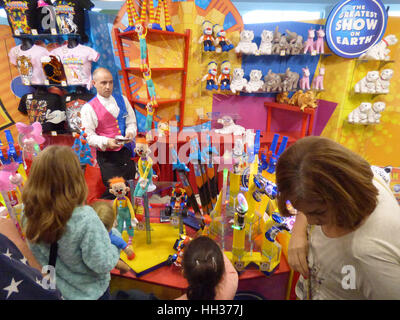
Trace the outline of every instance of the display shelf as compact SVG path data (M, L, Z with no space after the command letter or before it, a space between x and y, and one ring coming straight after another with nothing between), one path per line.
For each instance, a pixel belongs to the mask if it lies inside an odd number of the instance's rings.
M41 40L50 39L50 40L54 39L58 39L63 38L63 40L67 40L71 38L77 39L81 38L79 34L52 34L48 33L50 34L40 34L36 35L28 34L23 34L17 35L13 34L13 37L18 39L22 39Z
M162 99L157 99L158 106L159 108L161 104L162 105L176 103L180 103L184 100L181 98L177 99L173 99L161 98ZM150 99L141 98L139 99L134 98L132 99L127 99L129 100L131 104L136 104L147 105L148 102L150 102Z
M151 72L181 72L186 70L182 67L183 68L169 67L156 67L154 68L150 68ZM142 73L143 71L138 67L130 67L126 68L123 68L123 71L124 70L131 73Z
M173 32L162 30L151 29L147 29L147 34L146 38L149 36L166 36L171 37L184 38L186 37L186 33L181 33ZM138 40L138 39L136 31L132 30L133 31L122 32L117 29L116 29L120 37L124 39L131 40Z
M238 55L257 57L302 57L306 56L311 57L328 57L334 55L332 54L309 54L311 53L293 55L291 54L283 54L285 55L277 54L268 54L270 55L264 54L265 55L261 54L258 55L254 54L236 53Z

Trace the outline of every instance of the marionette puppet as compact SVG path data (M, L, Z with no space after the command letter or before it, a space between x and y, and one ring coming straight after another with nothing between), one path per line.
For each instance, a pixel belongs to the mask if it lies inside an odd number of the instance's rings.
M126 225L126 229L129 236L128 246L132 244L132 239L134 235L134 231L133 226L139 223L135 216L134 210L130 201L128 197L126 196L130 190L130 188L126 186L125 179L121 177L115 177L109 180L110 189L108 191L116 197L113 203L113 208L115 215L117 219L117 229L121 234L124 229L124 225ZM132 220L135 223L132 226Z
M148 190L150 184L151 184L154 173L152 168L153 162L149 155L151 152L147 141L145 137L140 136L136 138L136 146L134 150L139 157L138 164L139 179L136 185L134 192L134 198L138 197L142 198Z

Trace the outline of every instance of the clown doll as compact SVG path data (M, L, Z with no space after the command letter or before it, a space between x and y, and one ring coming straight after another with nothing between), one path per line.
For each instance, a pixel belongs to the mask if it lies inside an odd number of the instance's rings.
M223 52L227 52L233 49L234 47L232 43L226 38L226 31L220 25L216 24L213 26L214 38L214 42L215 46L219 46L221 47L215 49L217 53Z
M134 192L135 202L137 197L141 198L145 195L148 190L149 186L152 182L152 180L154 173L152 168L153 162L149 155L151 151L145 137L139 136L136 139L136 146L134 150L139 157L138 163L139 179L136 185Z
M206 89L209 90L214 90L212 89L218 90L217 72L217 68L218 66L216 62L212 61L208 64L208 72L202 79L202 81L207 81Z
M230 80L231 76L230 75L231 69L231 65L229 61L226 60L221 63L221 73L218 79L218 83L220 84L220 89L223 90L230 90Z
M132 223L133 220L135 226L138 222L135 216L134 210L130 201L128 197L126 196L130 190L130 188L126 186L124 178L120 177L115 177L109 180L110 189L108 191L116 197L113 203L113 209L117 219L117 229L121 234L124 229L124 224L126 225L126 229L129 236L128 246L132 244L132 239L134 235L134 231Z
M212 34L213 34L212 23L209 21L204 21L202 25L203 33L198 42L201 43L203 43L204 51L215 51L214 40L215 42L215 40Z

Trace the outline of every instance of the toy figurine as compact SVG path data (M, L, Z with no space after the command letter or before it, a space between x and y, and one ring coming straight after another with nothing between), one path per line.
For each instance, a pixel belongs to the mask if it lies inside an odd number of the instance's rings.
M276 102L279 103L284 104L288 104L289 102L289 96L288 98L289 92L285 91L284 92L277 94L276 98Z
M236 125L233 120L232 117L228 116L223 116L222 118L218 119L218 121L217 122L223 125L223 129L216 129L215 132L219 134L229 134L240 135L240 136L244 134L245 132L245 128L239 125Z
M150 97L150 101L149 103L154 107L156 107L158 104L156 99L156 95L155 86L151 76L151 71L148 69L143 72L143 77L146 83L148 93Z
M389 57L390 50L386 48L391 45L395 45L398 41L398 40L395 35L389 35L385 37L381 40L381 41L372 47L370 48L363 54L359 57L360 59L377 60L390 60L390 55Z
M153 162L149 155L151 151L145 138L140 136L136 137L136 145L134 150L139 157L138 166L139 175L139 179L135 188L134 193L134 197L143 197L147 191L150 184L152 180L154 173L152 168Z
M34 122L33 124L29 125L20 122L16 122L16 127L19 133L17 140L22 149L22 157L25 170L28 166L27 162L32 163L33 157L37 155L40 151L40 144L44 143L45 139L42 135L42 125L38 122Z
M258 52L259 52L260 55L271 55L272 53L272 46L273 36L273 32L269 30L263 30L261 36L261 41Z
M186 217L188 212L188 208L187 204L188 200L188 197L184 188L183 188L181 183L179 183L172 188L170 204L166 207L165 215L171 216L174 212L178 212L184 217Z
M231 65L229 61L226 60L221 63L221 73L218 79L218 83L220 84L220 89L223 90L230 90L230 79Z
M170 131L168 120L164 119L162 119L158 122L157 126L158 134L159 137L168 137L169 135L169 129Z
M264 86L264 82L262 79L262 74L261 70L251 70L250 75L250 80L247 84L245 88L246 92L247 92L251 93L260 91Z
M299 106L301 111L304 111L305 108L316 108L318 107L318 103L314 91L313 91L310 90L297 96L297 106Z
M213 33L212 24L210 21L206 20L207 21L204 21L202 25L203 33L198 42L201 43L203 43L204 51L215 51L214 41L215 41L214 37L212 35Z
M301 90L310 90L310 78L309 80L310 75L310 71L308 67L308 65L306 68L302 68L303 75L300 81L299 85Z
M151 133L153 120L154 113L154 109L151 102L148 102L146 106L147 113L146 118L146 124L145 128L146 134L146 139L147 141L151 141L152 139L152 131Z
M361 104L348 115L348 122L351 123L361 123L366 124L368 121L368 114L372 107L371 103L367 102L362 102Z
M318 31L317 29L317 39L315 43L315 50L317 54L324 54L324 44L325 30L324 32L322 25Z
M176 254L168 256L167 265L172 265L172 262L175 266L180 267L182 266L182 262L184 250L192 239L192 238L189 237L185 235L181 234L179 238L175 242L175 243L173 247L177 252Z
M314 44L315 30L312 28L311 27L308 31L308 38L304 44L304 54L306 54L309 50L310 54L313 54L314 50Z
M243 30L240 34L240 41L236 47L235 50L236 53L241 53L249 55L251 54L255 55L259 53L258 52L257 44L251 41L254 39L254 32L251 30Z
M394 71L391 69L385 69L381 71L380 76L377 80L375 84L376 86L376 93L380 93L385 94L389 93L389 91L390 81L393 76Z
M213 26L214 38L214 42L215 46L221 46L215 49L217 53L223 52L227 52L233 49L234 47L232 43L226 38L226 31L220 25L216 24Z
M240 68L235 68L233 72L233 77L230 86L231 91L234 93L236 93L236 91L242 91L245 87L247 83L247 79L245 78L244 77L244 70Z
M325 71L325 67L321 66L319 70L319 75L315 77L312 83L312 87L317 90L324 90L323 80L324 80Z
M121 234L124 229L124 223L126 227L129 238L128 245L132 245L132 239L134 235L134 230L132 224L132 220L134 223L134 225L138 223L131 203L128 197L126 196L130 190L130 188L126 186L124 178L120 177L115 177L109 180L109 185L110 187L109 192L116 197L113 203L113 208L115 215L117 219L117 229Z
M385 109L386 105L385 102L375 102L372 106L370 110L368 110L368 123L374 124L375 123L380 123L381 114Z
M218 90L217 70L217 63L213 61L212 60L209 64L208 62L208 72L202 79L202 81L206 81L207 82L206 89L209 90Z
M291 30L286 29L287 39L287 40L289 44L290 50L289 54L294 55L298 55L302 52L303 48L303 37L295 32L289 31Z
M280 75L276 73L273 73L271 69L270 68L267 74L264 78L264 91L269 92L281 92L282 90L282 80Z
M293 91L297 89L300 75L298 73L291 71L289 67L288 66L285 73L281 75L282 87L282 91Z
M139 39L140 53L140 66L139 66L141 71L148 70L147 59L147 46L146 39L147 29L146 29L139 23L135 25L135 30L137 34Z
M376 93L376 83L379 78L380 78L379 71L369 71L365 77L356 83L354 89L356 93Z
M278 193L276 184L266 179L262 174L258 173L258 174L254 175L254 183L256 187L256 189L253 193L253 197L255 201L259 202L263 199L262 198L263 195L267 195L270 199L274 200L277 196Z

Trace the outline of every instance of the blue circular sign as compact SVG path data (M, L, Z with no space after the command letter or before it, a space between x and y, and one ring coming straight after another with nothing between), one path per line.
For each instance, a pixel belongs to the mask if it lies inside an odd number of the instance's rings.
M344 0L337 4L329 15L326 24L326 40L329 47L334 54L347 58L357 58L371 47L378 43L382 38L385 32L388 18L386 10L381 0Z

